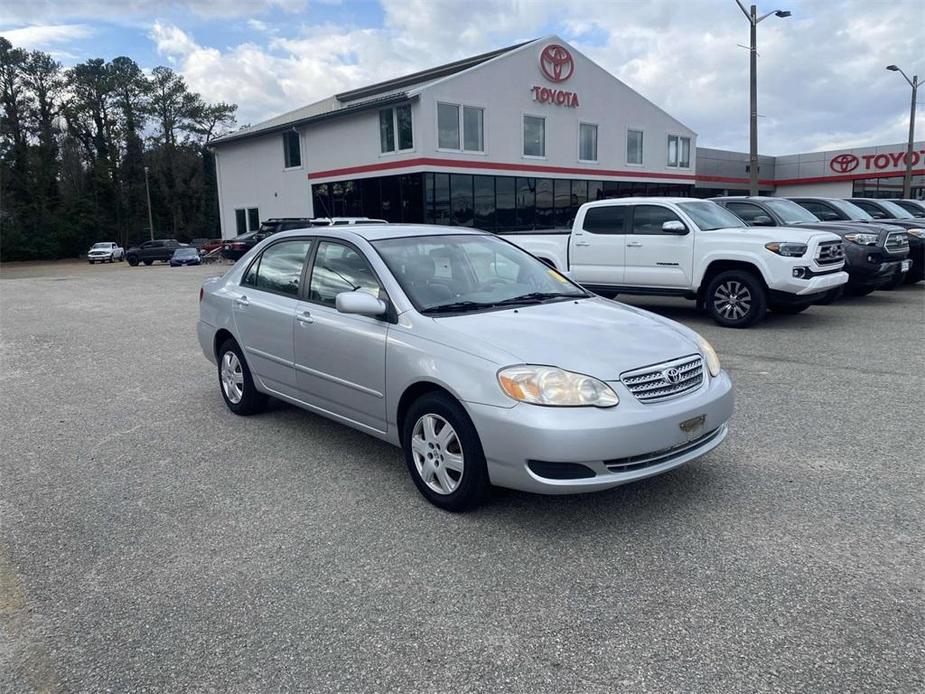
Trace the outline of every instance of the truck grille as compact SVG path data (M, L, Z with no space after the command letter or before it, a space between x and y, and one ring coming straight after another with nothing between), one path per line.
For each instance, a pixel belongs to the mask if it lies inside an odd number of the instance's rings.
M840 263L844 261L844 250L842 241L827 241L820 243L817 253L816 261L819 265L823 265Z
M692 355L686 357L626 372L620 376L622 382L640 402L647 403L660 401L681 395L697 388L704 382L703 361L700 355Z
M908 251L909 247L908 237L905 232L890 232L887 237L885 244L885 250L892 254L900 254Z

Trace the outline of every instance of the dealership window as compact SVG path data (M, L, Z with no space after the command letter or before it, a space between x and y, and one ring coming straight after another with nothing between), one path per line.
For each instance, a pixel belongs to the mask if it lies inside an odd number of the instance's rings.
M484 152L484 116L483 109L474 107L451 104L437 103L438 148L448 150L478 152Z
M643 165L643 131L639 130L627 130L626 155L626 160L627 164L639 165Z
M667 164L669 167L690 168L690 138L672 135L668 135L668 153Z
M545 157L545 118L541 117L524 115L523 120L523 152L524 156L535 157Z
M235 210L236 231L237 235L241 235L250 231L256 231L259 227L259 213L258 208L240 208Z
M598 126L594 124L581 123L579 127L579 161L596 162L598 158L597 153Z
M388 153L398 151L407 151L413 149L413 140L411 107L408 103L400 106L379 110L380 148L381 153Z
M284 156L285 168L294 168L301 167L300 134L295 130L290 130L283 133Z

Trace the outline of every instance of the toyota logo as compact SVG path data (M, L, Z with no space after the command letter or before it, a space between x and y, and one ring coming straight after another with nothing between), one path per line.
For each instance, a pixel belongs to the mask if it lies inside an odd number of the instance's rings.
M574 71L574 61L568 50L564 47L558 44L550 44L544 48L540 55L540 66L541 70L547 79L553 82L561 82L570 78Z
M673 367L663 371L662 374L663 378L670 384L676 384L680 381L681 377L680 371L677 367Z
M837 173L848 173L855 170L859 166L860 162L859 158L852 154L845 153L836 156L830 160L830 168Z

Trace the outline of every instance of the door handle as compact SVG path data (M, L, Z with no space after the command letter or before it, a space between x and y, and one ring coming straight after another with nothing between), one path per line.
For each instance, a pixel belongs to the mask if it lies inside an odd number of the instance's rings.
M635 248L644 246L642 245L644 244L638 242L627 242L626 246L629 247L633 247Z
M297 319L300 323L304 324L308 324L313 323L313 319L314 320L309 311L304 311L297 314Z
M239 305L240 306L245 307L249 305L249 301L246 296L242 296L235 299L235 303Z
M590 242L586 241L576 241L574 245L582 247L586 247L591 245Z

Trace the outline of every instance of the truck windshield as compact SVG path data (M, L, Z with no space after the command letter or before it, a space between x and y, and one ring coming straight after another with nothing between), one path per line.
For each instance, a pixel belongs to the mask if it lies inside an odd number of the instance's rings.
M864 210L853 203L845 200L837 199L830 199L828 202L843 212L851 221L869 221L874 218Z
M819 221L818 217L798 204L789 200L781 199L775 199L773 200L765 200L765 204L779 216L784 224L810 223Z
M879 204L897 219L912 219L913 215L896 203L886 200L878 200Z
M688 214L700 229L705 231L723 228L748 228L744 222L721 206L711 201L689 202L679 203L678 207Z
M514 245L492 235L462 234L448 234L429 236L414 236L380 240L371 242L407 296L421 313L430 314L464 313L505 306L514 306L584 298L590 295L556 271Z
M95 243L92 248L95 249L110 249L112 244L108 243Z

